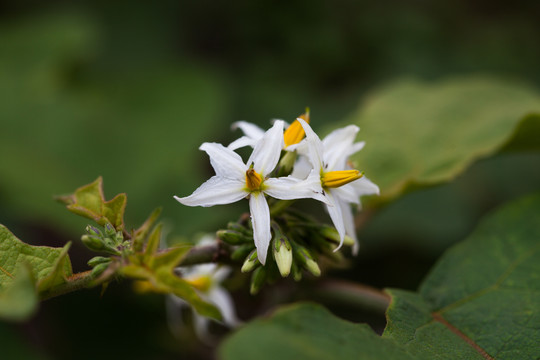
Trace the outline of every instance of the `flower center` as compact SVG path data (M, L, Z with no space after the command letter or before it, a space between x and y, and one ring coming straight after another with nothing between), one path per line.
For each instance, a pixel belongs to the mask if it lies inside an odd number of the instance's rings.
M203 292L205 292L209 290L212 284L212 281L210 276L206 275L207 276L202 276L191 279L187 279L185 280L195 288Z
M342 171L332 171L324 173L321 175L322 186L328 188L335 188L339 187L356 180L362 177L364 173L361 173L357 170L344 170Z
M252 168L246 171L246 185L249 190L252 191L260 190L263 180L261 176Z
M284 141L285 147L295 144L299 143L303 138L305 136L305 132L302 126L298 120L296 120L284 131ZM308 123L310 122L309 111L307 111L299 117Z

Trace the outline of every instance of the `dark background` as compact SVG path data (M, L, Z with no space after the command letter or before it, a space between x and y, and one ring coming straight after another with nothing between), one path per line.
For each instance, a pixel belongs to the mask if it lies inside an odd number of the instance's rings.
M172 199L172 195L186 196L212 174L206 156L196 149L203 141L231 142L238 134L229 131L230 123L242 119L267 127L273 117L291 121L309 105L315 130L327 129L346 118L375 87L405 76L431 81L466 74L484 74L519 79L540 88L540 3L536 1L393 1L380 2L352 1L172 1L150 2L116 1L0 1L0 220L21 239L32 244L59 246L72 239L76 242L70 252L75 271L85 270L90 255L77 241L87 222L72 215L52 200L53 195L68 193L102 175L107 199L120 192L128 192L127 225L135 228L156 207L161 206L169 240L191 239L198 232L213 231L246 210L245 204L207 209L182 207ZM428 269L447 246L465 237L482 215L500 203L536 189L540 179L537 169L538 155L514 153L479 162L452 184L412 193L379 212L362 232L363 250L350 269L329 274L376 286L415 289ZM117 357L138 359L207 358L213 349L202 346L186 327L181 339L175 339L167 328L163 297L135 294L128 283L112 284L102 299L97 288L46 301L33 321L22 325L0 324L2 359L87 359ZM286 301L294 285L286 280L253 299L240 284L235 291L240 315L245 319L267 309L264 296ZM354 307L328 304L335 313L356 321L368 321L380 332L385 319Z

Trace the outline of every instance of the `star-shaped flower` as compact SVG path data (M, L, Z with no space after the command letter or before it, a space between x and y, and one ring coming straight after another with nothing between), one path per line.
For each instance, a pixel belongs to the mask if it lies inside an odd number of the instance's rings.
M301 158L296 165L292 175L299 178L305 178L307 171L315 171L320 174L320 182L327 198L327 208L330 216L340 236L340 245L336 250L340 248L343 243L345 235L352 237L355 241L353 252L358 252L358 243L351 204L361 206L359 198L363 195L379 194L379 187L366 178L357 170L352 169L348 163L348 158L353 154L362 149L365 144L364 142L353 143L359 128L352 125L334 131L322 141L305 121L299 119L306 133L306 141L298 147L298 151L307 155L312 166L309 166L305 158Z
M244 198L249 198L250 211L257 254L260 262L264 265L266 260L268 246L271 239L270 220L270 211L265 195L284 200L288 200L304 198L314 198L325 202L322 192L321 184L316 173L310 174L304 181L293 177L272 178L268 177L277 165L284 144L283 131L284 122L278 119L256 144L248 161L244 164L240 156L231 149L216 143L203 143L200 148L209 155L211 164L217 174L200 186L192 195L182 198L175 196L176 200L185 205L206 207L215 205L232 203Z

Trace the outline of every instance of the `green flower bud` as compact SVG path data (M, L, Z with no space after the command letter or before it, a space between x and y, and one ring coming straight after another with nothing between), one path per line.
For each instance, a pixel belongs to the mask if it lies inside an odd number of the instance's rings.
M265 282L267 273L265 268L261 266L256 269L253 273L251 278L251 282L250 291L251 295L256 295L260 290L264 284Z
M274 257L280 273L282 277L286 277L290 274L291 270L293 256L292 253L292 249L291 245L289 241L286 237L282 235L282 236L273 238L273 246L272 246Z
M112 224L108 223L106 223L104 227L105 233L106 236L111 237L115 237L116 235L116 230Z
M249 229L245 227L237 222L229 222L227 226L227 229L239 232L240 233L247 236L247 237L252 238L253 234L253 232Z
M217 236L223 241L231 245L238 245L253 241L252 239L247 237L241 233L237 231L231 230L221 230L217 231Z
M254 248L254 244L250 243L252 244L245 244L240 246L233 251L231 255L231 259L234 261L239 261L246 258L251 252Z
M99 238L103 237L103 235L101 231L97 228L93 226L89 225L86 228L87 233L92 236L99 237Z
M97 277L107 269L109 265L109 261L108 263L102 263L95 266L92 270L91 274L93 277Z
M278 166L279 169L278 176L286 176L291 174L297 157L296 151L290 152L292 151L287 151L283 157L281 159Z
M302 271L300 267L298 266L296 262L293 262L292 264L291 271L292 269L293 278L296 282L300 281L302 278Z
M295 257L303 267L315 276L320 276L321 273L318 264L314 260L310 253L305 247L297 245L294 250L295 250Z
M245 273L250 271L260 264L259 259L258 261L257 252L255 248L247 257L243 265L242 264L241 272Z
M105 244L104 244L102 239L96 236L90 235L82 235L81 240L85 246L91 250L96 251L101 251L105 248Z
M340 242L340 238L339 234L335 228L325 225L321 227L319 231L321 235L331 241L339 244ZM354 239L347 235L345 235L343 244L347 246L353 246L355 242Z
M104 257L98 256L89 260L87 264L92 267L94 267L100 264L108 263L111 262L111 259L107 257Z

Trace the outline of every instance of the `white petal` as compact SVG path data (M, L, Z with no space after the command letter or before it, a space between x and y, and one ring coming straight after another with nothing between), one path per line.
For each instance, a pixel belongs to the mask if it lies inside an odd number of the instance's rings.
M232 270L229 266L221 266L213 273L212 278L214 282L219 283L223 282L230 274Z
M235 129L240 128L248 138L250 138L254 140L258 140L264 136L265 131L261 128L255 124L244 121L237 121L232 124L231 127L232 130L237 130Z
M350 156L363 149L365 145L365 142L363 141L355 143L350 147L350 148L347 155Z
M353 187L352 183L348 183L348 184L335 188L332 189L332 194L340 200L349 203L359 204L360 203L359 196L356 191L357 190ZM354 181L360 181L358 180L360 179L356 180Z
M313 167L307 156L299 156L295 164L294 165L293 170L291 174L291 176L299 179L306 179L309 175Z
M380 193L379 187L370 180L364 176L363 177L359 179L348 184L346 185L351 185L354 189L358 197L360 196L367 195L371 195L375 194L379 195Z
M301 123L305 131L307 144L309 151L309 157L314 169L318 172L320 171L323 165L323 146L321 140L308 124L302 119L298 118L297 120Z
M321 184L320 175L312 172L304 181L291 176L278 178L269 178L263 183L268 187L263 191L267 194L272 197L283 200L289 200L305 198L312 198L321 201L326 202L326 198L323 194L323 190Z
M244 179L245 173L248 169L246 165L243 162L241 157L231 149L223 146L222 144L216 143L204 143L198 148L203 151L204 151L209 155L211 164L218 176L231 179Z
M247 196L247 192L245 190L245 183L246 182L232 179L225 179L215 175L204 183L189 196L181 198L176 196L173 197L181 203L188 206L200 206L207 207L215 205L227 204L235 202Z
M350 204L346 202L342 201L338 201L339 205L341 208L342 216L346 234L354 239L355 243L353 247L353 254L356 255L358 251L358 240L356 234L356 229L354 219L353 211ZM341 245L334 250L337 251Z
M258 140L250 138L246 136L243 136L238 139L230 143L227 147L232 150L235 150L243 147L248 146L254 147Z
M279 160L281 152L284 146L283 129L283 121L279 120L276 120L272 128L270 128L256 145L247 163L249 167L252 163L255 171L264 177L274 170Z
M223 322L230 327L235 327L241 324L241 321L237 318L233 300L229 293L221 287L212 288L208 296L212 303L214 303L220 311L223 318Z
M259 261L264 265L266 261L268 247L271 239L270 222L270 214L268 205L263 193L252 193L250 197L250 210L254 236L254 240Z
M336 251L342 246L344 239L346 231L345 230L345 225L343 219L342 208L339 203L332 194L332 190L326 191L326 195L329 201L332 206L327 206L327 209L330 216L337 231L340 236L340 243L338 247L335 251Z
M350 154L351 148L359 128L354 125L348 125L350 126L336 130L331 133L322 141L324 149L324 160L327 167L326 171L337 170L343 170L348 157Z

